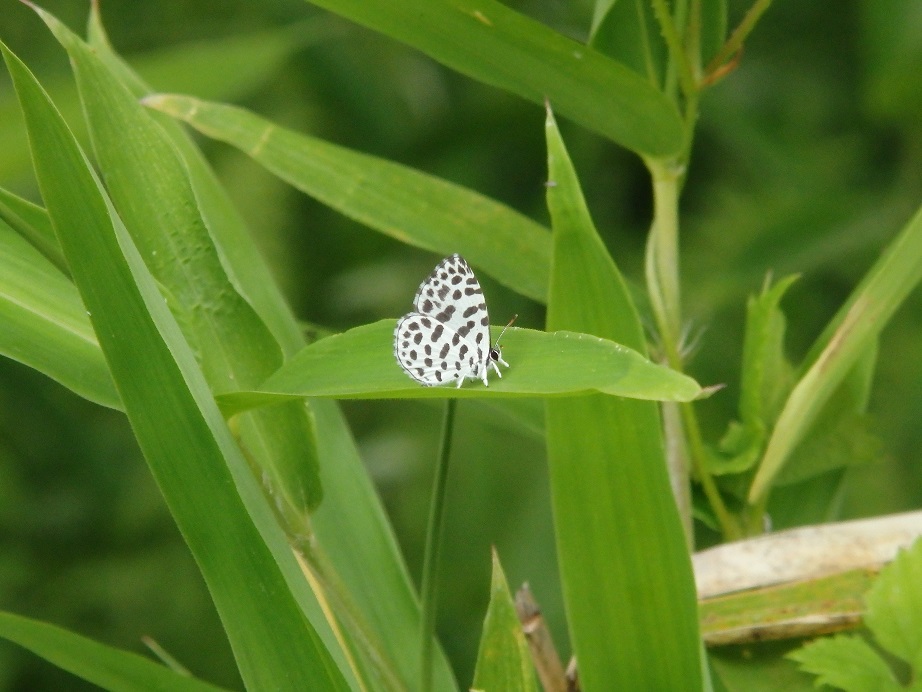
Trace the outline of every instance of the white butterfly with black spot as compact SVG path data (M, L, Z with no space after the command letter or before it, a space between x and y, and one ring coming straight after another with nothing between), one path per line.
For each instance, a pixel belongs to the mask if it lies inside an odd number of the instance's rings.
M498 364L509 365L502 359L499 343L505 328L494 345L490 345L489 318L481 287L469 264L457 253L440 262L429 277L420 285L413 302L415 310L398 320L394 335L394 355L401 368L414 380L426 386L435 386L455 381L459 389L465 378L480 379L488 386L487 374L490 365L502 377Z

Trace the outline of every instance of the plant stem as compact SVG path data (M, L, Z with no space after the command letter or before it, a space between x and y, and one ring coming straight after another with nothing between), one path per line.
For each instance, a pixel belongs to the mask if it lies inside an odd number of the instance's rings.
M680 404L681 412L689 449L689 454L693 469L711 506L719 522L724 539L730 541L742 538L744 533L737 521L727 508L723 500L717 485L707 467L705 450L702 437L695 412L692 403Z
M662 161L648 160L647 165L653 178L654 196L654 218L647 247L646 268L647 285L665 359L672 369L682 371L683 365L679 340L681 320L678 239L678 201L682 172L680 167ZM707 468L705 450L697 420L692 404L682 404L680 408L692 467L720 523L723 535L729 539L740 537L740 528L726 507L715 482Z
M435 472L424 556L423 570L421 584L421 645L420 688L421 692L429 692L432 688L432 671L433 667L432 654L435 629L437 594L436 588L439 551L444 524L446 490L450 453L457 399L447 398L439 453Z
M646 163L652 177L654 200L654 214L647 246L645 266L646 279L655 319L666 358L672 367L677 367L681 360L678 345L681 315L680 303L678 243L678 200L680 171L677 166L661 160L647 159Z
M733 56L740 50L744 42L755 26L760 17L769 7L771 0L756 0L747 12L743 19L717 54L710 62L704 72L708 75L717 71Z
M669 51L671 60L678 72L682 92L686 97L697 90L697 84L683 48L681 39L674 20L670 12L665 0L652 0L653 9Z

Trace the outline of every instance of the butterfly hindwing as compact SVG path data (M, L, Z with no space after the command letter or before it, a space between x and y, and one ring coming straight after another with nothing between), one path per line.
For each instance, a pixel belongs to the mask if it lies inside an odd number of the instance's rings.
M484 357L483 349L472 346L467 339L462 338L455 330L427 315L419 313L410 313L398 321L395 331L395 356L402 369L413 379L429 387L458 381L468 376L476 377Z

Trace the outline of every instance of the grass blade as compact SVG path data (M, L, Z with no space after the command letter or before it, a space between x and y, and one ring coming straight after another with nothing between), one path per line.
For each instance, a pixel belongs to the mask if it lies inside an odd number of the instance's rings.
M684 535L668 479L660 420L655 403L597 395L546 400L548 455L557 544L567 612L583 690L632 689L702 689L695 585ZM593 226L567 153L549 110L547 124L549 179L557 183L548 189L548 202L553 222L555 246L547 320L549 329L577 329L617 340L643 352L645 346L640 322L622 279Z
M749 492L749 502L755 505L763 502L774 479L816 419L831 396L846 377L860 357L868 350L890 319L922 277L922 210L919 210L898 236L890 244L831 322L806 360L809 365L784 404Z
M29 650L61 668L85 680L108 690L119 692L161 690L165 692L217 692L220 688L181 674L134 653L119 650L96 642L82 636L52 625L9 613L0 612L0 636Z
M285 181L349 217L394 238L422 248L444 253L458 252L509 287L542 303L546 300L551 238L543 227L502 204L454 184L389 161L360 153L276 126L243 109L175 95L156 95L145 98L145 104L188 122L204 134L236 146Z
M69 130L34 77L20 61L2 46L25 116L39 184L60 243L87 308L140 446L208 585L238 661L243 679L255 690L281 687L347 689L342 664L335 663L328 646L338 655L339 649L330 631L317 632L303 613L320 611L261 492L213 401L212 395L158 289ZM312 621L323 622L319 613Z
M643 78L627 68L584 45L564 36L494 0L481 0L474 6L462 0L310 0L316 4L418 49L442 63L473 78L516 94L540 105L548 99L560 113L636 152L655 157L664 157L677 153L682 145L682 126L674 106Z
M122 406L83 304L74 284L36 249L0 220L0 324L0 354L29 366L47 375L86 399L117 410Z

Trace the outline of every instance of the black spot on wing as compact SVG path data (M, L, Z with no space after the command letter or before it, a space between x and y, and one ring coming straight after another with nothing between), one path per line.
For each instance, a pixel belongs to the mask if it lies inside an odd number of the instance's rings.
M457 309L454 305L449 304L440 312L433 317L441 322L448 322Z

